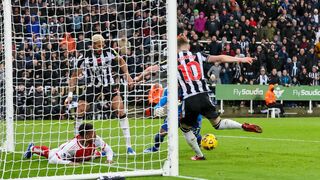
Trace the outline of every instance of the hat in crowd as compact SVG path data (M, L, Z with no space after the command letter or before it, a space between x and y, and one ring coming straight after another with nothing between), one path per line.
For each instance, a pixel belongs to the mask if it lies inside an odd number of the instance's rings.
M199 10L198 9L194 9L194 13L199 13Z

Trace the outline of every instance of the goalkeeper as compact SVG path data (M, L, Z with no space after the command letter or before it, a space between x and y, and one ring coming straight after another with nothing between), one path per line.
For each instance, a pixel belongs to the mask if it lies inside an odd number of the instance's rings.
M159 133L156 134L154 138L154 146L146 149L145 148L144 153L148 153L157 152L159 149L160 145L164 140L164 139L167 134L168 130L167 117L166 119L165 117L164 122L161 127ZM165 111L164 107L167 103L167 89L166 87L161 98L159 102L154 108L155 116L162 116L166 113L163 111ZM203 116L199 115L197 121L198 121L197 125L196 125L192 128L193 132L197 139L199 146L202 138L200 133L202 121L202 117ZM180 113L182 112L182 108L181 105L179 105L178 110L179 116L179 120L180 118ZM179 92L179 99L182 99L180 91Z
M106 163L112 164L113 152L110 146L105 143L99 136L97 136L92 124L85 123L80 125L79 129L79 133L76 137L69 141L61 145L57 148L51 150L46 146L36 146L32 143L30 143L24 157L28 159L34 154L47 158L50 164L60 164L77 165L81 162L88 161L95 158L102 157L106 156ZM97 150L101 148L101 151Z

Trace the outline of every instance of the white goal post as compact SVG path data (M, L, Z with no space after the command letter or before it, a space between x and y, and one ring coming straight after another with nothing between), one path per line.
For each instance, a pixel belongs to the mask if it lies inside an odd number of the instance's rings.
M98 4L82 3L87 1L68 0L64 1L43 1L31 0L19 5L23 1L3 0L0 4L0 131L0 179L90 179L102 177L123 177L160 175L165 176L179 176L178 95L177 68L176 58L177 50L177 1L165 0L139 0L135 1L115 0L97 0ZM132 146L127 144L127 136L121 126L116 111L111 103L99 96L99 102L93 102L91 109L84 117L84 122L93 124L95 131L114 151L114 164L105 164L105 157L92 159L77 166L70 166L55 164L49 164L46 155L33 153L30 159L26 159L24 155L31 143L38 147L47 146L51 150L74 138L74 120L77 116L75 108L64 107L63 103L68 94L68 83L72 73L77 67L78 58L82 52L92 48L91 36L83 38L84 49L78 50L77 38L73 37L76 45L73 55L69 50L68 34L71 28L70 36L86 35L85 25L89 25L92 30L91 34L100 33L104 36L109 33L114 35L113 39L118 39L114 45L110 43L105 45L121 51L121 32L128 40L122 47L127 52L129 48L136 50L135 44L129 45L129 39L142 39L142 54L136 55L134 51L131 55L121 54L129 66L128 59L132 56L135 68L145 68L149 65L160 65L161 59L155 60L153 53L166 53L167 76L163 79L159 75L151 76L149 82L140 84L142 95L135 91L130 89L120 70L112 70L119 74L119 84L125 88L118 90L124 101L124 110L129 120L130 137ZM153 147L155 137L163 123L163 117L146 116L145 111L154 107L148 98L148 89L143 85L152 86L164 82L168 91L167 115L168 135L156 153L145 154L144 150L148 147ZM85 93L87 88L92 85L87 84L85 71L82 77L77 77L77 87L72 101L77 105L78 98ZM166 39L160 39L160 35L154 33L160 31L161 26L166 26ZM104 9L108 17L112 15L113 20L108 19L101 23L101 14ZM166 45L165 49L154 49L154 42L160 42L161 47ZM136 154L132 155L127 154L129 147L134 149ZM136 64L135 59L142 55L142 62ZM21 34L16 33L16 25L22 28ZM132 20L132 26L127 26L126 18ZM67 13L70 9L80 10L73 14ZM160 8L165 8L165 15L160 15ZM65 46L60 44L64 37L67 41ZM75 21L76 16L83 18L80 22ZM129 4L133 6L132 10L126 11ZM90 19L89 24L84 22L88 15ZM95 118L95 113L103 115L98 119ZM160 25L160 18L165 20L164 25ZM39 26L39 35L33 32ZM53 70L55 60L59 65ZM81 23L81 30L74 29ZM141 20L141 28L135 25ZM129 14L136 16L132 18L125 17ZM45 77L51 67L49 78ZM96 24L92 19L99 17ZM116 26L115 30L110 30L112 25ZM133 77L140 75L134 71ZM135 37L137 31L142 33ZM28 60L27 53L32 54ZM115 69L117 65L109 65ZM145 9L147 3L150 9ZM54 50L55 42L58 47ZM101 30L102 25L107 28ZM53 76L56 72L60 76ZM52 84L46 86L47 81ZM26 51L29 45L30 52ZM91 42L85 42L87 38ZM20 72L22 76L16 76ZM67 14L62 15L59 11ZM151 31L145 33L146 29ZM46 47L50 49L47 53ZM18 96L20 89L22 93ZM20 61L23 65L19 66Z

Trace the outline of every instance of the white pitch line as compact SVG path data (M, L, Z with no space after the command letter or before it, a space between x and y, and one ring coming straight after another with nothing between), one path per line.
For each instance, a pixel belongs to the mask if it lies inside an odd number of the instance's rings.
M186 176L177 176L177 178L187 179L198 180L208 180L206 179L196 177Z
M320 143L320 141L312 140L307 140L293 139L289 139L273 138L267 138L257 137L241 136L228 136L220 135L222 136L217 136L218 138L222 137L220 138L226 138L243 139L251 139L258 140L275 141L281 141L298 142L315 143Z
M135 170L141 170L143 169L139 169L131 168L127 167L117 166L113 164L110 165L110 164L97 163L93 162L85 162L85 164L89 164L96 165L105 166L115 168L121 169L134 171Z

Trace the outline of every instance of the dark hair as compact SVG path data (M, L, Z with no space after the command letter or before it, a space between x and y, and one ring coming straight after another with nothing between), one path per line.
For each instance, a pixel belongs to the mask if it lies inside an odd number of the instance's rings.
M82 124L81 124L78 130L79 130L79 135L82 137L84 137L87 132L93 130L93 125L89 123L84 123Z

